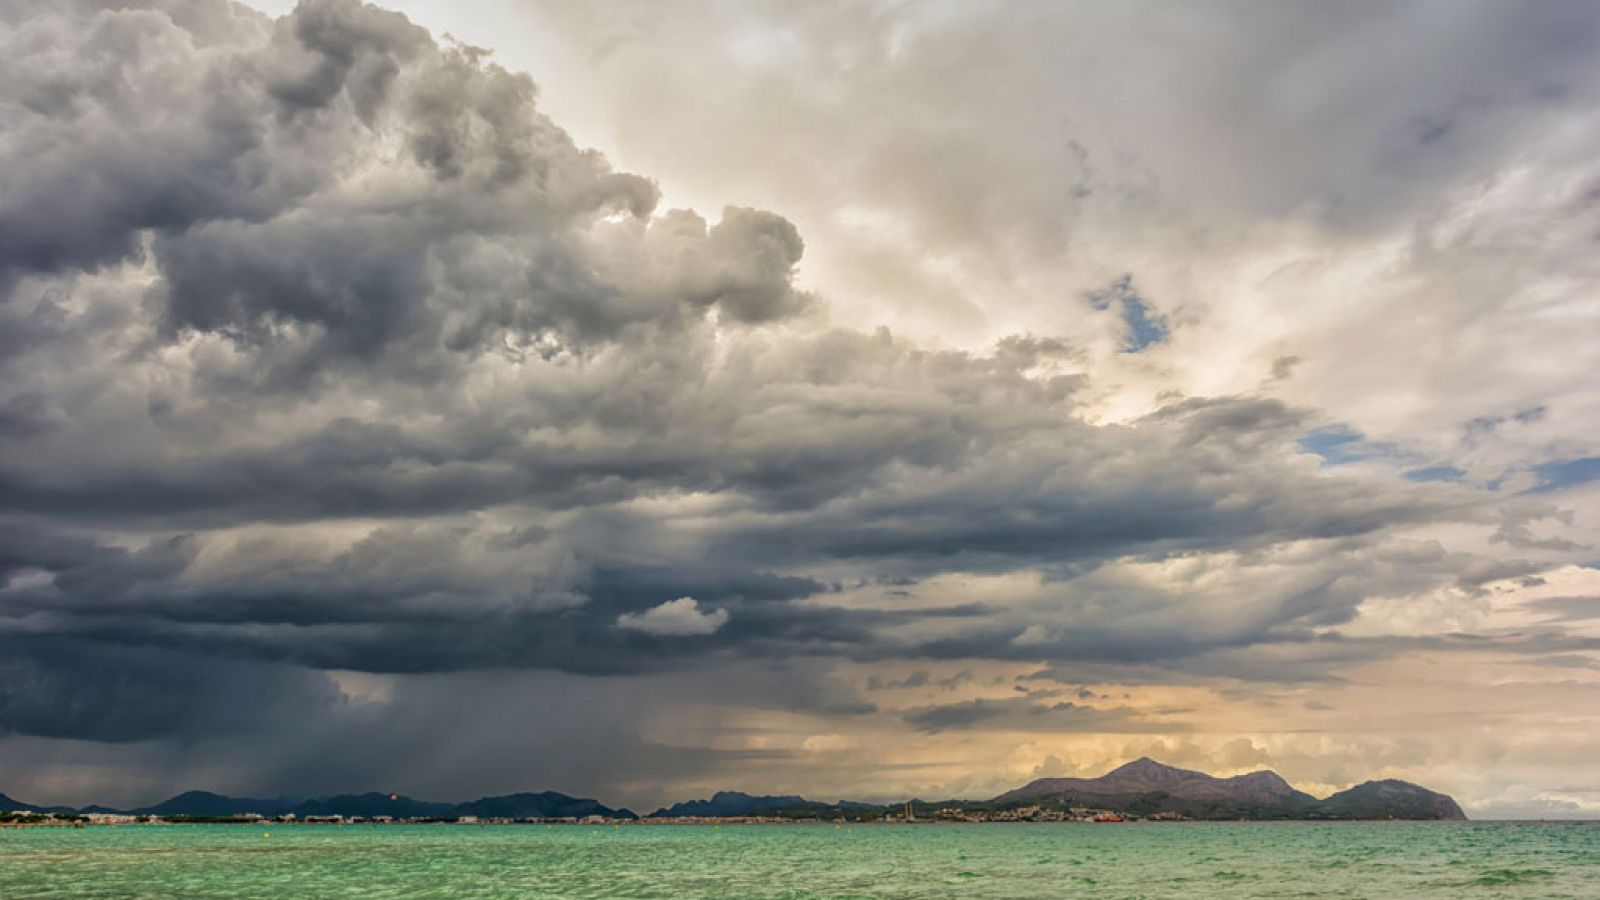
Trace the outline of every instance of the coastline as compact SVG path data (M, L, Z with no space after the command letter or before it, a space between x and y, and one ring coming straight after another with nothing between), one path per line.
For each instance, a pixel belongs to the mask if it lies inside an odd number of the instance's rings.
M1146 826L1175 825L1347 825L1444 823L1462 825L1509 825L1600 824L1600 819L1315 819L1227 819L1127 818L1113 822L1073 819L1012 819L996 820L928 819L899 821L769 817L587 818L387 819L354 818L305 820L256 817L162 817L99 815L85 817L33 815L0 817L0 831L29 828L84 829L203 826L296 828L429 827L581 827L714 828L745 826L898 828L903 827L943 828L966 825L1001 826L1080 826L1112 824Z

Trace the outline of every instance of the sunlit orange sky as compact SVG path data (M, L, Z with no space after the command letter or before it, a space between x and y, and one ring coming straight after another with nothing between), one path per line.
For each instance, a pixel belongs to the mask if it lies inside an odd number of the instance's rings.
M1038 776L1096 774L1139 755L1226 775L1267 767L1319 795L1371 778L1400 777L1454 795L1474 818L1600 816L1600 471L1600 8L1591 3L547 2L539 0L19 2L0 6L0 791L32 802L139 803L191 788L252 795L380 790L446 800L546 788L642 808L725 789L862 800L991 796Z

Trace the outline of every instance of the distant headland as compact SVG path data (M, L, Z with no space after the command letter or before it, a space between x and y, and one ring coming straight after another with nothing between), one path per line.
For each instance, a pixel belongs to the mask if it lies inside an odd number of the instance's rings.
M463 802L427 802L393 793L365 793L316 798L285 796L270 799L230 797L203 791L188 791L151 806L136 808L37 806L0 795L0 822L23 823L221 822L378 823L405 822L498 823L523 822L677 824L740 822L1095 822L1240 820L1462 820L1467 817L1451 797L1399 780L1369 781L1321 799L1298 790L1271 770L1221 778L1140 758L1096 778L1044 778L986 800L903 801L889 804L843 801L831 803L808 800L798 795L756 795L721 791L709 799L681 802L641 817L630 810L555 792L510 794Z

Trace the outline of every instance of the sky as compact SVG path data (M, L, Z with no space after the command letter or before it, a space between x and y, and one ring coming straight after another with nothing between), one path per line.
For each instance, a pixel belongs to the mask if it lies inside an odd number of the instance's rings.
M384 8L348 1L14 0L0 5L0 791L29 802L141 804L190 788L248 795L383 790L442 800L547 788L642 810L724 789L862 800L991 796L1040 776L1093 775L1140 755L1225 776L1268 767L1315 794L1389 776L1453 794L1473 817L1600 817L1600 252L1600 8L1589 2L1196 3L411 0Z

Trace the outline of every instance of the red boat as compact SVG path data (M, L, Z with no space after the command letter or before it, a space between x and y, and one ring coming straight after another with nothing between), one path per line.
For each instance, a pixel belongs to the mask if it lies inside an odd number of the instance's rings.
M1094 817L1093 822L1098 823L1122 823L1126 821L1122 816L1113 814L1104 814Z

